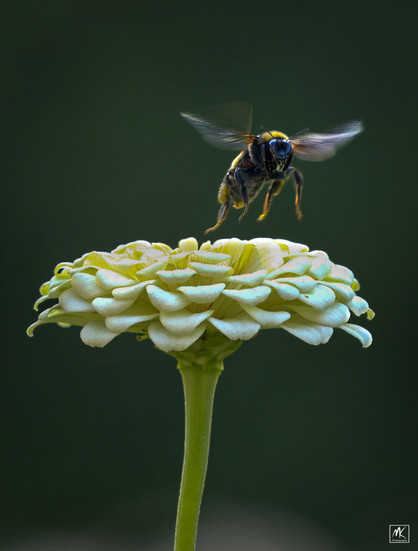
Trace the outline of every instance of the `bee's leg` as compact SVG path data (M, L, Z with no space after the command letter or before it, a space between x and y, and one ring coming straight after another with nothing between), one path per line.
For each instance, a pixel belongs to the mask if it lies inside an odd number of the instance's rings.
M239 223L242 219L244 217L248 210L249 205L247 189L245 184L245 180L243 174L248 174L248 171L244 169L240 168L236 168L234 172L234 174L236 181L240 184L241 188L242 199L245 205L244 212L240 215L239 219Z
M214 226L207 229L206 229L204 233L206 234L215 230L220 227L220 226L226 218L230 207L230 202L228 198L227 202L223 203L220 208L218 214L217 218L217 222Z
M261 168L263 166L264 160L264 154L265 146L263 143L262 145L258 144L258 140L256 140L248 146L248 150L250 158L255 167Z
M302 219L303 215L302 211L300 207L302 195L303 185L303 176L301 172L297 170L293 167L291 167L286 171L286 175L292 173L294 181L295 193L295 207L297 219L300 220Z
M263 206L263 210L262 214L258 217L257 221L262 221L268 214L273 196L275 196L279 194L283 186L285 181L284 177L276 179L272 182L266 195L265 200Z

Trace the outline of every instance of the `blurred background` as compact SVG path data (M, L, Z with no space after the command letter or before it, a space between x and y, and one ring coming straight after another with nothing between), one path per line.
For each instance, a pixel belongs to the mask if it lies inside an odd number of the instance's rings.
M318 131L346 119L362 118L367 131L327 163L295 163L304 173L303 221L295 220L292 185L286 185L263 225L256 222L263 200L260 196L240 225L235 209L212 238L264 236L294 240L327 251L333 261L350 267L362 284L361 294L376 312L374 322L361 321L374 335L374 345L367 350L345 333L337 331L326 346L312 347L281 331L264 331L228 359L216 393L211 452L198 550L379 550L388 546L388 524L411 524L412 548L418 537L416 407L415 321L416 219L415 157L416 69L416 6L414 2L366 4L291 2L158 3L126 1L3 2L1 44L3 244L4 314L1 378L0 546L7 550L140 549L156 551L171 548L183 452L183 394L174 359L124 334L100 351L83 346L77 328L43 327L29 340L24 329L37 318L32 309L40 284L49 279L56 264L95 249L108 251L120 244L139 239L175 244L188 235L204 240L203 231L217 220L217 188L234 155L208 146L178 113L228 101L250 101L254 107L254 131L272 127L291 135L307 127Z

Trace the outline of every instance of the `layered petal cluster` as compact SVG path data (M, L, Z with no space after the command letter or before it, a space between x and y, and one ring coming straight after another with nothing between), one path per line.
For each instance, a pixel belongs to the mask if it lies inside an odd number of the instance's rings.
M56 267L54 276L40 288L41 296L34 308L47 299L55 299L57 303L42 312L36 322L27 330L30 336L38 325L52 323L81 326L81 338L86 345L103 347L122 332L132 332L151 339L158 348L170 353L184 351L198 341L219 335L231 341L243 341L251 338L264 328L281 328L308 343L316 345L329 340L335 328L340 328L359 339L365 348L372 343L371 334L362 327L348 322L351 314L358 316L365 313L370 320L374 316L365 300L356 295L359 285L352 272L346 267L332 263L324 251L310 251L305 245L277 239L259 238L248 241L232 238L203 243L200 247L194 237L180 241L178 248L173 249L164 244L139 241L120 246L111 252L90 252L73 262L63 262Z

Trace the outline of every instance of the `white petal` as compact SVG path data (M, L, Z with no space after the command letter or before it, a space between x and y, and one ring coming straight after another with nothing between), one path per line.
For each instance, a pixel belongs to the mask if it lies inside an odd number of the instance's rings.
M308 257L304 256L300 256L291 259L278 268L269 273L266 277L266 279L275 279L280 276L287 274L291 274L302 275L309 269L312 263L312 259Z
M372 336L370 332L364 328L355 324L351 324L347 323L347 324L341 326L341 330L342 329L347 332L351 335L359 339L362 344L363 348L369 347L372 343Z
M115 333L121 333L125 331L135 324L154 319L158 317L159 313L149 314L132 314L124 313L120 315L111 316L105 317L105 324L109 330Z
M306 245L294 242L289 241L285 239L278 239L274 241L279 244L282 248L285 247L288 251L288 255L293 255L299 253L304 253L309 251L309 249Z
M141 248L139 249L147 248L151 248L151 243L147 241L143 240L135 240L137 241L126 243L128 244L122 244L112 250L112 254L120 251L124 251L128 248L134 249Z
M294 300L299 297L300 294L298 289L292 285L277 283L273 281L266 281L265 283L273 288L282 299L287 300Z
M72 285L79 295L86 299L91 299L103 295L103 290L97 283L95 275L83 272L78 272L73 276L71 281Z
M213 278L217 278L232 274L234 270L229 266L208 264L197 262L190 262L189 267L195 270L199 275Z
M368 311L369 307L368 303L363 299L361 297L355 296L351 301L347 303L347 305L350 309L356 316L360 316L360 315L365 313Z
M238 290L234 289L225 289L223 292L224 295L240 303L255 305L262 302L269 296L271 292L271 288L267 286L261 285L253 288L241 289Z
M310 321L323 325L328 325L332 327L338 327L347 322L350 317L350 311L343 303L336 303L323 310L318 310L308 306L304 306L292 305L290 308L296 312L304 318Z
M87 345L94 347L103 347L107 344L114 338L118 335L108 329L103 321L91 321L86 324L83 328L80 333L81 340Z
M316 345L322 344L328 342L333 332L333 328L327 326L323 326L307 322L303 320L300 322L294 321L292 317L289 321L285 322L281 327L298 338L309 344Z
M334 291L335 295L336 295L337 299L341 300L344 302L348 302L354 298L355 294L353 289L348 285L344 283L338 282L331 282L323 280L321 283L327 286Z
M156 274L163 282L171 284L178 284L183 283L189 280L196 272L195 270L188 268L186 269L164 270L157 271Z
M100 314L104 316L110 316L118 314L124 311L132 305L134 301L134 298L128 301L122 300L118 300L114 298L106 298L100 297L93 300L92 304L95 310Z
M206 320L210 316L213 314L213 309L198 313L193 313L183 310L174 312L161 312L160 317L161 324L170 332L176 334L187 334L193 332L199 324Z
M289 284L295 286L302 293L308 293L314 290L318 282L309 276L303 275L302 276L292 277L281 277L273 281L280 284L284 283L285 284Z
M201 304L211 303L211 302L215 301L222 292L226 286L225 283L221 283L217 284L196 286L183 286L178 288L178 290L185 295L188 299L194 303Z
M260 329L260 324L254 321L254 319L244 312L235 317L221 320L211 317L207 320L216 328L231 340L247 340L253 337Z
M103 290L109 291L115 288L119 287L123 287L133 285L137 283L137 281L130 278L124 276L118 273L111 270L103 269L99 269L96 274L96 278L97 282Z
M280 311L276 311L276 312L264 310L255 306L250 305L242 304L242 308L258 323L265 328L271 328L280 326L283 323L288 320L291 316L290 312Z
M267 274L267 270L259 270L252 273L244 274L240 275L230 276L225 280L230 283L237 283L252 287L259 285L263 282Z
M354 280L354 276L353 272L344 266L336 264L332 266L332 270L328 275L326 279L328 280L340 282L349 284L351 286Z
M300 294L299 299L303 302L319 310L325 309L331 305L335 302L335 295L333 291L329 288L319 283L311 293L306 293Z
M155 345L158 348L166 352L177 351L181 351L186 349L194 343L202 335L206 328L206 324L204 323L197 327L193 332L186 335L176 335L170 332L158 322L152 322L148 329L149 336Z
M157 308L162 311L170 312L174 311L179 310L190 304L190 300L183 294L179 292L174 292L166 291L154 285L147 285L147 292L152 304Z
M153 284L157 281L154 279L150 280L144 281L135 285L128 287L117 288L112 291L112 295L118 300L136 300L140 295L143 291L147 285Z
M325 277L331 273L333 265L331 261L329 261L328 256L322 251L317 251L319 252L313 251L318 254L312 258L312 264L308 272L308 274L312 276L318 280L324 279Z
M88 301L78 295L74 289L70 288L62 293L59 298L59 303L61 307L66 313L77 312L94 312L94 309L90 301Z

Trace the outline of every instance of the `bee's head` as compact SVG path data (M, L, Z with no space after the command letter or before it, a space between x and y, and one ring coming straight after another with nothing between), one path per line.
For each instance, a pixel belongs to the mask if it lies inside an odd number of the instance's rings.
M289 139L277 138L273 138L268 143L270 151L280 170L286 170L289 166L293 158L293 148L291 143Z

